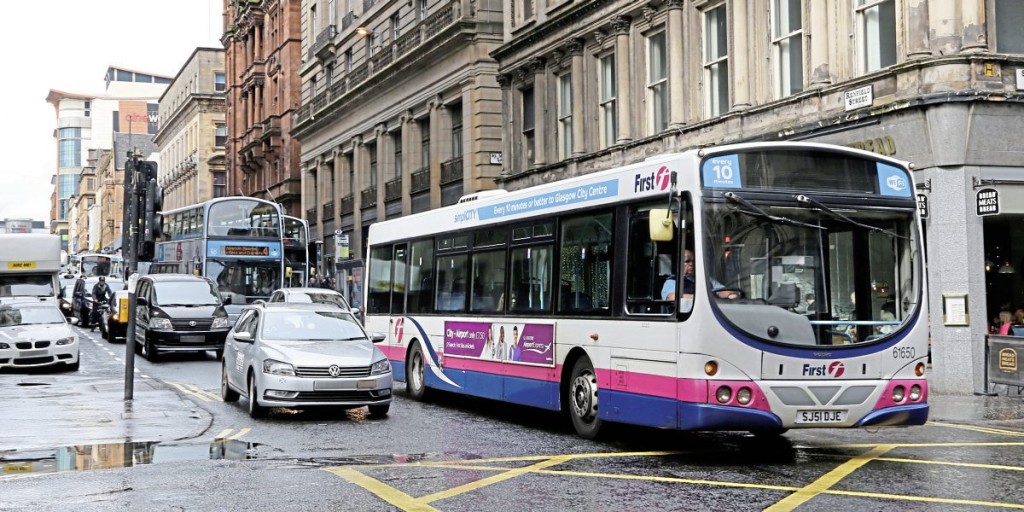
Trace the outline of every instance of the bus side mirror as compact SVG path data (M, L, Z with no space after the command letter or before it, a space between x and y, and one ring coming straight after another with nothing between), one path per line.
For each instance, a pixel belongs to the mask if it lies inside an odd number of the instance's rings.
M674 232L672 214L669 209L653 209L649 211L649 233L651 241L660 242L672 241Z

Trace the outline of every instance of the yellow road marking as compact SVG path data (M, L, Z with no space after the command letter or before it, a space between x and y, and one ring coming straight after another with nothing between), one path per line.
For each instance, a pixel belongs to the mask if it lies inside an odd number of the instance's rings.
M923 448L946 447L1001 447L1024 446L1024 442L943 442L941 443L909 443L886 445L896 448ZM878 444L845 444L814 447L814 449L858 448L873 448L879 446Z
M960 467L967 467L983 469L1003 470L1012 471L1024 471L1024 467L975 463L939 461L916 459L880 457L875 460L882 461L904 463L930 464L935 465L944 465Z
M1020 431L990 427L957 424L938 422L930 422L928 424L943 427L974 431L978 432L1011 436L1024 437L1024 432Z
M866 453L856 456L794 493L764 510L767 512L790 511L830 488L844 478L866 464L896 447L895 445L878 445Z
M324 469L362 487L402 510L418 512L435 510L429 504L527 474L535 474L688 484L778 491L793 493L765 510L772 511L791 511L820 494L916 502L1015 509L1024 509L1024 504L937 497L880 493L831 489L834 485L871 461L931 464L994 470L1024 471L1024 467L971 463L920 460L881 456L897 448L916 447L995 447L1024 445L1016 442L993 442L989 443L919 443L897 444L857 444L820 447L803 447L803 449L854 448L868 448L867 452L854 457L804 487L638 475L600 473L582 471L546 469L574 459L610 457L660 456L687 453L671 451L653 452L599 453L554 456L542 456L502 457L456 461L444 461L337 467ZM358 467L371 468L400 467L419 468L427 467L445 469L500 472L495 475L419 498L414 498L390 486L359 472ZM506 462L528 462L539 461L521 468L510 468L492 464Z
M214 441L226 439L229 434L234 430L232 429L224 429L214 437Z
M236 440L251 431L251 428L241 428L238 433L227 438L227 439Z
M193 384L184 383L168 382L186 394L197 398L205 402L222 401L222 399L217 395L204 390Z
M408 495L371 477L365 475L349 467L337 467L325 469L371 492L387 502L407 512L437 512L437 510L425 503L421 503Z
M426 504L435 501L451 497L494 484L499 483L524 474L529 473L555 465L561 464L574 458L571 454L552 458L526 467L510 469L500 474L495 475L419 498L417 502Z

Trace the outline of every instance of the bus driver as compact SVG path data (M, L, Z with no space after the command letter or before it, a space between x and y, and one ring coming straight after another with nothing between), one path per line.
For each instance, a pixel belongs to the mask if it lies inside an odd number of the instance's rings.
M682 294L684 298L692 299L695 288L695 280L694 276L695 272L694 253L687 248L684 252ZM740 296L737 291L728 289L722 284L712 277L712 284L716 294L719 298L730 299L736 299ZM675 276L670 276L664 283L661 293L663 300L675 300L676 280Z

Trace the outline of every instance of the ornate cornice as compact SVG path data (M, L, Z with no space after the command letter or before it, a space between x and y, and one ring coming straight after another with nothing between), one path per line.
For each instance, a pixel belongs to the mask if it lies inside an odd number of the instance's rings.
M622 15L618 15L609 20L614 34L619 35L628 34L633 20L628 16Z

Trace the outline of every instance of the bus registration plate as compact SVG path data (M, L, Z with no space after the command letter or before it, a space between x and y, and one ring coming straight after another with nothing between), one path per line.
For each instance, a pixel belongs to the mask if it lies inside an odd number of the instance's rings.
M801 410L797 412L796 423L842 423L846 421L847 411L843 410Z

